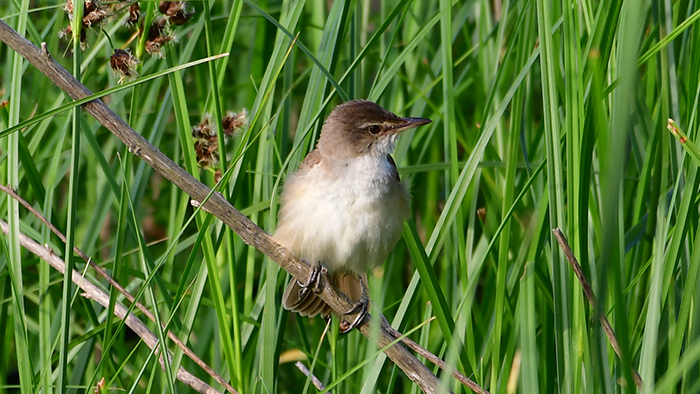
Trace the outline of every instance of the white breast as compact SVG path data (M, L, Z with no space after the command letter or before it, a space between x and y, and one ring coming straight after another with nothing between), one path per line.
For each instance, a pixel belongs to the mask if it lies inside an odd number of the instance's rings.
M282 198L279 223L274 238L297 255L312 263L320 262L331 271L346 271L360 273L383 262L394 247L402 231L403 221L408 213L408 194L404 187L393 178L393 165L384 156L364 155L358 158L330 166L323 164L318 165L302 176L293 176L288 178Z

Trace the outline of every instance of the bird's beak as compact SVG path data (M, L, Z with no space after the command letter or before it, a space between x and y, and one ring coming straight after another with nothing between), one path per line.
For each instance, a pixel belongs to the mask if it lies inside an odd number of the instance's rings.
M398 133L408 129L415 128L432 122L432 120L426 118L412 117L407 117L405 118L401 118L401 122L396 125L391 131L394 133Z

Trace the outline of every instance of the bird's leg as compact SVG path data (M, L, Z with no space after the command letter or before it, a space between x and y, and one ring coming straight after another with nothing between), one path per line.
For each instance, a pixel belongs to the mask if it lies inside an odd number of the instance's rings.
M323 288L321 278L323 276L327 273L327 269L320 263L315 263L317 264L311 265L312 269L309 278L305 284L296 280L300 287L298 295L299 299L302 299L309 290L316 294L322 292Z
M341 324L341 333L347 333L353 329L359 326L364 320L368 313L369 303L369 298L368 291L366 285L366 274L361 274L358 278L361 289L361 296L359 301L354 304L350 310L343 314L348 315L359 312L357 316L352 323L349 323L349 325Z

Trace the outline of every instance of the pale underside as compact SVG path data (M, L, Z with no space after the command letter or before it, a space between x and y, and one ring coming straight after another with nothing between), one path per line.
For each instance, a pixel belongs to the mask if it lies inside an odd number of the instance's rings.
M327 267L330 273L339 272L364 273L369 269L383 263L395 245L402 231L404 221L408 212L408 194L403 185L399 182L395 167L386 155L367 155L331 165L315 157L318 153L313 151L298 172L287 179L282 197L279 218L279 227L273 236L277 241L311 264L320 263Z
M331 278L339 289L354 301L358 301L360 293L359 283L355 275L364 275L367 270L383 263L396 244L402 232L403 222L408 215L409 194L399 180L398 173L392 159L386 154L368 154L345 161L324 161L319 151L313 151L305 159L298 172L287 178L281 201L278 228L274 235L276 241L310 264L321 264L327 268ZM312 294L306 293L300 298L300 287L296 280L291 280L283 297L284 306L306 316L314 316L322 311L328 315L328 307Z

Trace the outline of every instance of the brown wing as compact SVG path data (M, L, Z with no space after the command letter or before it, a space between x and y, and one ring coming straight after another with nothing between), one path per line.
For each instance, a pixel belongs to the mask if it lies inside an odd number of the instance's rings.
M392 156L391 155L387 155L387 158L393 169L393 178L398 182L400 182L400 176L395 162Z
M322 161L322 156L317 148L307 155L301 163L299 168L296 174L299 175L303 175L311 169L315 167Z

